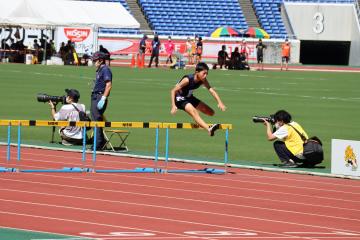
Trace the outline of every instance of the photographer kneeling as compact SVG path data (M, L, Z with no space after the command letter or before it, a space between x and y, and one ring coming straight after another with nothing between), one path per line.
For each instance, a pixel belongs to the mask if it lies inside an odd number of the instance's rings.
M80 93L75 89L65 89L66 94L66 104L63 105L58 112L56 112L54 103L49 99L49 104L51 107L51 113L54 120L59 121L80 121L79 110L85 112L85 105L78 103L80 97ZM81 127L72 126L68 126L58 130L62 140L62 144L66 146L77 145L82 145L83 141L83 132Z
M287 111L283 110L279 110L273 115L276 131L273 133L271 123L267 119L263 118L268 140L272 141L277 139L282 141L274 141L274 147L275 151L279 158L282 163L280 166L283 167L297 167L304 163L305 159L303 156L303 141L300 136L296 131L296 130L303 134L307 138L309 138L307 134L301 126L297 123L293 121L291 115Z

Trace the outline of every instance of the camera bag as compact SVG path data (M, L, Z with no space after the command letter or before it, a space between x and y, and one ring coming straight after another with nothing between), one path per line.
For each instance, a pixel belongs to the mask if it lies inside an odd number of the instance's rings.
M310 167L312 167L317 164L321 163L324 158L324 154L321 141L318 137L314 136L308 139L293 126L289 124L288 125L290 126L299 134L303 142L303 155L305 158L304 165Z
M72 104L73 106L79 114L79 117L80 121L85 121L90 122L91 120L89 116L83 111L81 111L73 104ZM92 128L90 127L86 127L86 130L90 130Z

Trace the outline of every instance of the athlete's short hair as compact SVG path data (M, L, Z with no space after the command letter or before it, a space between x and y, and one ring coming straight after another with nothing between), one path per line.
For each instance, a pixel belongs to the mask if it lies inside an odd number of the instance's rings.
M208 65L204 62L201 62L197 64L195 70L197 72L201 72L199 71L207 70L208 72L209 68Z

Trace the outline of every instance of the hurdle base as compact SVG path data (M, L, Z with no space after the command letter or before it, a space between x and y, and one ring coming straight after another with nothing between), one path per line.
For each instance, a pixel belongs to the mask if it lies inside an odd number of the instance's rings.
M155 169L153 168L137 168L133 169L105 169L95 170L96 173L154 173L159 172Z
M12 168L0 167L0 172L18 172L20 171L16 168Z
M212 168L203 168L205 169L193 170L165 170L161 170L167 173L199 173L216 174L225 174L226 172L225 170Z
M90 168L71 167L70 167L64 167L61 169L29 169L19 170L19 172L32 173L69 173L77 173L90 172L94 172L94 170Z

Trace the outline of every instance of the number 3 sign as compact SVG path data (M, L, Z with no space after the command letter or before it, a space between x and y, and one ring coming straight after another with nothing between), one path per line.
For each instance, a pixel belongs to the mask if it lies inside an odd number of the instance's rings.
M318 12L317 11L313 17L314 22L315 21L313 28L313 31L317 34L319 34L323 32L324 30L324 15L322 13Z

